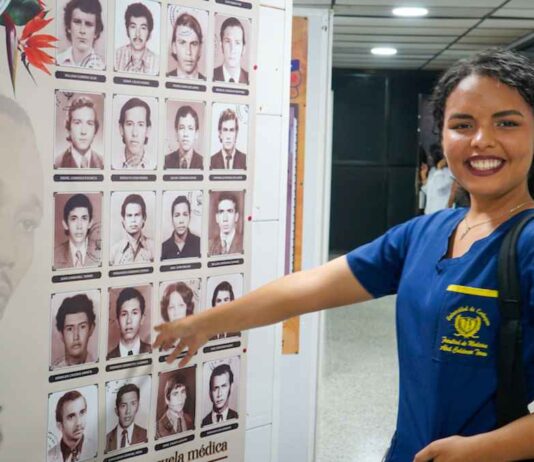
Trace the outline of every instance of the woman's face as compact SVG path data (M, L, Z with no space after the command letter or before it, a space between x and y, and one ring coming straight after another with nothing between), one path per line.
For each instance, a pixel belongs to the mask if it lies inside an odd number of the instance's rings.
M182 297L178 292L173 292L169 298L169 304L167 310L168 317L170 322L180 319L185 318L187 310L187 306Z
M450 169L457 180L471 195L489 198L498 198L510 194L519 198L528 193L527 178L533 155L534 145L534 117L530 106L516 90L490 77L471 75L462 80L449 96L446 102L442 138L443 148Z

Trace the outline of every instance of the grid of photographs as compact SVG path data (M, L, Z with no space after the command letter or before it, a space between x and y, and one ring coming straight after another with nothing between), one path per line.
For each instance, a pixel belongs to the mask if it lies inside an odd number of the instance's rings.
M152 0L57 0L57 31L58 43L55 62L59 68L105 71L147 77L162 77L173 79L204 82L211 81L246 86L250 85L252 20L240 11L233 13L207 11L203 1L194 2L199 8L183 5Z
M153 349L157 324L179 320L241 297L247 290L254 136L254 53L256 5L240 7L202 0L56 0L57 45L52 120L53 140L48 173L54 178L52 198L54 222L50 270L52 285L50 300L47 462L128 457L128 451L145 447L150 455L163 448L202 442L202 438L222 432L243 432L245 372L246 341L240 332L218 333L182 368L164 361L174 349Z

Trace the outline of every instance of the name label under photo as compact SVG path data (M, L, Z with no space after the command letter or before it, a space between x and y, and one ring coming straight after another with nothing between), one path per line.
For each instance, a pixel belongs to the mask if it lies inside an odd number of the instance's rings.
M49 377L49 383L55 383L63 381L85 377L98 374L99 370L97 367L88 369L69 372L58 374L53 375Z
M205 92L207 89L206 85L194 84L175 82L167 82L166 84L166 88L168 89L183 90L201 92Z
M115 174L111 176L111 180L117 182L128 182L149 181L151 182L156 181L157 177L155 174L136 174L132 175L122 174Z
M52 282L57 283L77 281L99 279L102 277L102 273L99 271L96 272L72 274L56 276L52 276Z
M165 174L167 175L163 175L163 180L166 181L203 181L204 177L202 174Z
M200 435L202 438L225 432L231 431L236 429L240 426L236 423L228 425L226 425L221 427L210 429L211 430L202 431Z
M109 277L118 277L135 275L144 274L149 274L153 273L154 269L151 267L144 267L142 268L136 268L117 270L113 270L108 273Z
M226 87L214 86L213 88L213 92L215 93L222 94L226 94L244 96L248 96L249 94L249 90L245 89Z
M74 72L56 71L55 77L59 79L70 80L84 81L93 82L98 82L102 83L106 82L106 77L103 75L83 73Z
M244 259L242 258L237 258L235 259L224 260L214 261L208 262L208 268L214 268L218 267L231 266L244 264Z
M157 452L158 451L166 449L180 445L194 440L195 436L193 434L181 438L169 441L155 445L154 448Z
M114 77L113 82L118 84L147 87L152 87L156 88L159 87L159 82L155 80L139 79L128 77Z
M148 453L148 448L144 447L146 448L141 448L130 451L111 457L110 457L103 459L103 462L118 462L127 459L140 456Z
M181 271L188 270L199 269L203 266L202 265L199 261L195 263L180 263L169 265L164 265L160 266L160 271L163 272Z
M137 360L114 364L106 366L106 371L108 372L127 369L138 367L148 366L152 364L152 358L146 358Z
M98 174L54 174L54 182L100 182L104 181L104 175Z

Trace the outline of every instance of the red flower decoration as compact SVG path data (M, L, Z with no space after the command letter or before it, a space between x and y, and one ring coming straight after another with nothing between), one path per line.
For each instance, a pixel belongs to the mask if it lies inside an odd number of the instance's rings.
M58 40L54 36L45 34L35 34L52 21L52 19L45 19L46 13L44 10L27 23L19 40L19 47L22 53L22 61L28 69L28 63L50 75L50 71L47 69L46 64L53 64L54 58L41 49L46 48L54 48L56 47L52 44Z
M22 4L18 3L14 0L0 16L0 22L6 29L6 42L9 70L14 90L15 88L15 80L18 57L20 52L20 58L26 69L33 78L30 65L50 75L47 65L53 64L54 60L44 49L51 48L55 48L54 42L58 39L50 34L37 34L52 21L52 18L46 18L47 12L44 0L33 0L25 4L25 8L21 8ZM19 38L17 32L16 26L24 26L22 33ZM20 9L9 9L16 6Z

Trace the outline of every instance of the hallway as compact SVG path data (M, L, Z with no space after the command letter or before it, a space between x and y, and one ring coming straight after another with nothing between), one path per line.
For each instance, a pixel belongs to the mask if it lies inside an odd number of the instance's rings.
M318 417L316 448L316 462L379 462L387 449L395 424L398 389L398 371L395 334L394 307L395 297L391 296L354 306L323 312L323 328L324 336L318 394Z

